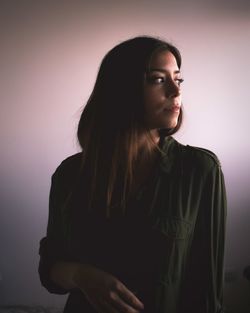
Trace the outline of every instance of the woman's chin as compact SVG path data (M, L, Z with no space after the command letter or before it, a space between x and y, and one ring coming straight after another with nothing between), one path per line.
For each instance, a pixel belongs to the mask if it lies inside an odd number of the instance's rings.
M172 129L176 127L178 122L177 118L176 120L167 121L169 122L167 124L166 122L163 128L170 129Z

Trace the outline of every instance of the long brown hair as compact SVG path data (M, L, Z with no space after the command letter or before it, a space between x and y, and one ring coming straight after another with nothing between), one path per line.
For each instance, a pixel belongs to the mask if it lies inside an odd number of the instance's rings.
M146 70L153 53L158 50L166 50L172 52L176 59L179 69L181 65L181 56L177 48L170 44L157 38L142 36L125 41L116 46L106 54L101 64L92 94L82 112L78 127L78 140L82 150L82 166L83 172L88 173L86 182L88 186L88 208L99 206L105 208L106 216L110 216L112 207L125 209L127 199L130 193L134 170L134 165L138 155L138 140L142 131L149 138L147 148L149 153L155 145L144 123L143 84ZM183 113L181 109L177 125L174 129L164 129L160 132L166 136L175 133L181 126Z

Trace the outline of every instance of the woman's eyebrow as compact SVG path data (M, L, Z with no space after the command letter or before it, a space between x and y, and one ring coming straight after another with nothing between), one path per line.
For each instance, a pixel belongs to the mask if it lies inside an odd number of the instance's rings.
M161 72L165 73L168 72L167 70L159 68L150 68L149 71L150 72L154 71ZM179 74L180 72L180 70L176 70L175 72L174 70L174 74Z

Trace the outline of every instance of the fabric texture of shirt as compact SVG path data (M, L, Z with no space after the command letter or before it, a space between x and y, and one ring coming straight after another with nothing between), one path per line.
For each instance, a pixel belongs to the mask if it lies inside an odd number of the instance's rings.
M144 313L216 313L223 312L223 268L226 214L226 196L224 179L220 164L215 154L208 150L181 144L172 137L166 137L161 147L164 153L158 163L152 179L144 185L129 203L125 216L106 219L95 213L85 213L83 207L72 220L70 238L65 231L64 210L67 200L77 186L81 162L81 153L76 154L63 161L52 176L47 233L40 243L40 252L39 272L41 283L50 293L65 294L70 292L64 311L66 313L97 313L79 290L65 290L53 282L50 277L50 270L54 263L61 261L77 262L90 264L110 273L122 281L144 304Z

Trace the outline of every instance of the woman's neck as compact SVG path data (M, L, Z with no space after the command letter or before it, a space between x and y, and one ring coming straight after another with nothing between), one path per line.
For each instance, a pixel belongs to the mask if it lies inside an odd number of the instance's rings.
M143 151L148 151L149 143L149 138L148 134L142 133L139 139L138 144L138 150L143 153ZM152 142L153 143L157 146L158 145L160 140L160 136L158 130L156 129L150 131L150 135Z

